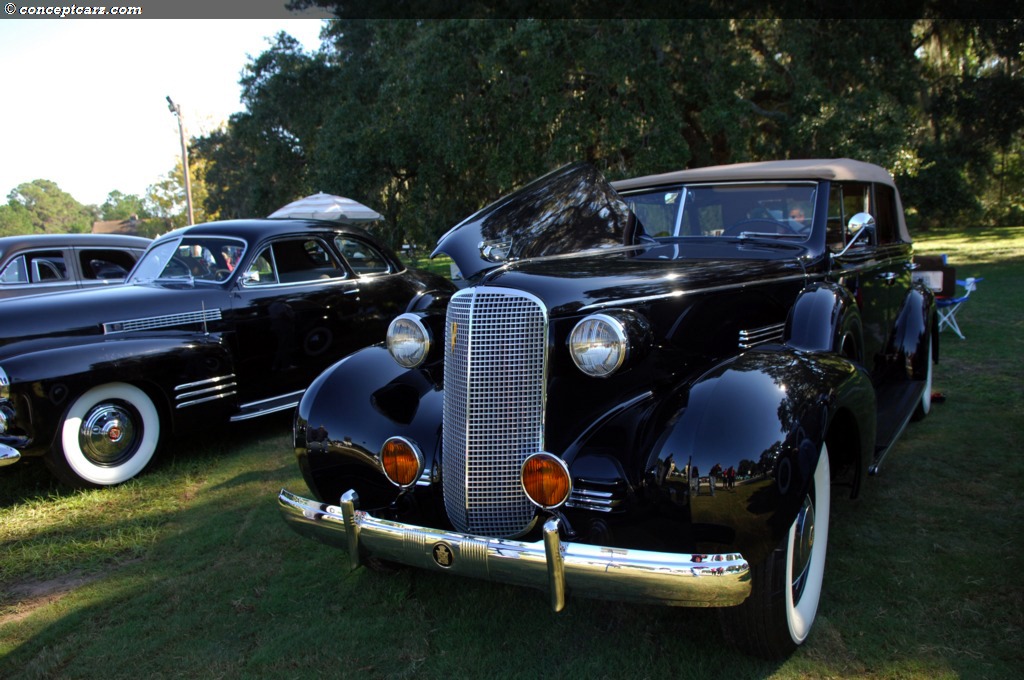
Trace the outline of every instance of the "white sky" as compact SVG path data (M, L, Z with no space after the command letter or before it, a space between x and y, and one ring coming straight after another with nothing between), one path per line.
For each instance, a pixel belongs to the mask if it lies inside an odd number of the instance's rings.
M282 30L296 38L309 52L318 48L322 21L315 19L185 19L181 20L36 20L0 21L0 204L6 204L8 194L20 184L38 179L50 179L81 203L101 205L112 190L140 195L175 167L181 153L177 119L168 109L166 95L182 108L188 138L213 130L234 112L241 111L239 77L249 58L268 50L271 38Z

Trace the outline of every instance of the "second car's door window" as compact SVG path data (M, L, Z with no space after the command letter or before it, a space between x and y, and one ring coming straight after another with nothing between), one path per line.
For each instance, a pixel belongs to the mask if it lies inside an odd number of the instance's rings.
M355 272L360 275L389 273L390 269L388 262L385 258L377 249L365 242L339 235L335 240L336 245Z
M277 283L287 284L344 278L346 274L334 255L318 239L303 238L278 241L263 249L247 270L245 279L252 285L263 285Z

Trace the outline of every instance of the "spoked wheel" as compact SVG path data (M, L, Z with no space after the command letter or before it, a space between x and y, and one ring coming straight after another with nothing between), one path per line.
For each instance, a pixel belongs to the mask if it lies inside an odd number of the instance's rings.
M141 389L125 383L111 383L91 388L75 400L65 415L56 444L46 457L49 467L60 480L73 487L92 487L118 484L133 478L145 468L155 453L160 433L159 415L151 399Z
M783 658L806 640L815 619L821 594L827 546L830 509L830 470L826 445L822 445L810 490L804 500L797 516L779 547L762 563L751 568L752 590L750 597L739 606L721 609L720 616L725 636L740 649L750 654L769 659Z

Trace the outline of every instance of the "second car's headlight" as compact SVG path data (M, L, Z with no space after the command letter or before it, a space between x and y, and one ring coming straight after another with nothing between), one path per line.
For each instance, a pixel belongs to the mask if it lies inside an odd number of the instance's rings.
M569 342L570 353L574 362L585 374L595 377L606 377L618 370L626 361L629 351L628 335L624 324L618 318L605 314L595 314L581 320L574 328L570 335Z
M387 333L387 349L398 364L406 368L415 368L424 362L429 352L431 344L431 336L429 331L417 315L407 313L396 317L389 326Z

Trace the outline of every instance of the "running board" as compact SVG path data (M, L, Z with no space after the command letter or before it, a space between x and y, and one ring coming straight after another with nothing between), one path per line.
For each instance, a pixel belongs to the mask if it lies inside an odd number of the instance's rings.
M878 410L878 429L875 447L875 457L868 469L870 475L878 474L883 461L903 433L915 412L926 385L925 381L912 381L905 383L903 387L889 390L885 395L880 395ZM900 420L890 414L905 414Z
M250 419L293 408L298 405L304 390L300 390L295 392L241 405L238 412L230 418L230 422L236 422Z

